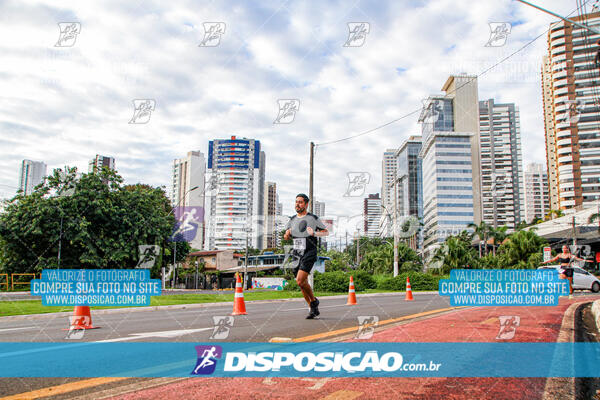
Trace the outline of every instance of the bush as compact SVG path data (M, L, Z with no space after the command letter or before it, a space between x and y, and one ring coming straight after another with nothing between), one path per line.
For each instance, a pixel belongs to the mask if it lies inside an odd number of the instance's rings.
M348 274L347 283L347 287L349 282L349 276L352 275L354 280L355 286L356 291L363 291L367 289L374 289L378 286L372 274L365 271L358 270L351 273L353 274Z
M396 277L389 277L379 281L378 289L388 290L405 291L406 289L406 278L409 277L412 290L417 291L438 290L439 279L448 279L448 276L435 276L425 273L411 272L400 274Z
M315 272L314 277L314 288L316 291L335 292L348 292L349 274L342 271L332 271L323 273Z
M286 279L286 283L284 287L283 286L283 290L290 291L300 291L300 288L297 283L295 279Z

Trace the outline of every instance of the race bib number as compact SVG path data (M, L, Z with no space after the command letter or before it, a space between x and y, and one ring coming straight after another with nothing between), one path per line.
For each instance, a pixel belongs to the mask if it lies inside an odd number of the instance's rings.
M306 249L306 239L304 238L297 238L293 239L294 246L294 250L302 251Z

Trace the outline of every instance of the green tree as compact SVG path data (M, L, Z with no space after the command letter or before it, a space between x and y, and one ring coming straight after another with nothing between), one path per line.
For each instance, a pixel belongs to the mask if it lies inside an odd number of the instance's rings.
M485 249L484 253L487 254L487 240L489 236L490 230L490 226L486 222L482 221L479 225L472 223L468 224L468 228L474 229L473 230L474 235L478 237L479 241L483 241L485 244ZM481 258L482 253L481 248L481 244L479 244L479 254Z
M55 169L53 174L30 195L26 196L19 194L7 202L5 211L0 217L0 243L2 247L0 253L3 272L12 273L39 272L43 269L58 267L58 255L59 243L61 250L60 268L134 268L139 260L139 245L148 244L161 246L163 250L153 270L154 277L163 262L168 264L173 244L167 241L172 233L175 221L169 201L163 189L142 185L122 185L122 178L114 171L107 169L84 175L76 179L76 168ZM183 260L191 248L187 242L176 243L178 260Z
M546 240L537 235L533 228L526 231L522 230L511 234L505 242L500 246L498 250L500 262L503 268L513 268L520 269L533 268L537 267L542 260L542 249L547 244Z
M589 217L588 222L589 224L593 224L596 219L599 221L598 230L599 234L600 232L600 212L596 213L594 213Z
M507 232L508 228L507 226L503 226L496 228L490 227L489 234L489 236L492 240L492 250L494 257L496 254L496 250L497 246L501 245L502 243L508 236Z
M559 209L560 210L551 210L545 215L544 219L545 221L560 217L564 216L564 211Z
M325 271L329 272L330 271L347 271L350 267L350 259L347 253L334 250L329 250L320 255L331 258L325 262Z

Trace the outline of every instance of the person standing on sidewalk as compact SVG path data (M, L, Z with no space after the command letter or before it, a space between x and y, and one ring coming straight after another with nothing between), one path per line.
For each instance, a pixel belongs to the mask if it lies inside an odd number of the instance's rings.
M292 253L298 264L294 272L296 276L296 281L300 288L304 297L310 308L310 311L306 319L313 319L320 314L318 309L319 301L314 295L313 291L308 281L308 277L313 266L317 259L317 237L327 236L329 233L324 224L316 215L307 212L307 208L309 201L308 196L301 193L296 196L295 205L296 215L291 217L285 228L286 230L284 236L285 240L293 239L293 246Z
M574 290L573 287L573 279L574 269L572 266L572 261L575 260L588 262L592 262L594 261L585 260L578 257L570 253L569 247L566 245L562 245L562 252L555 257L541 264L545 264L556 261L558 260L563 271L562 273L565 275L569 282L569 299L572 299Z

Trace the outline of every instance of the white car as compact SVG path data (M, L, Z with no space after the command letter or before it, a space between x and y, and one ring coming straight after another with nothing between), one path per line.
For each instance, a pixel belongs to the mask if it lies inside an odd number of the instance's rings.
M581 268L573 266L574 273L573 276L573 290L590 290L596 293L600 291L600 279ZM558 270L559 274L563 272L562 266L558 265L550 265L537 268L539 269L554 269Z

